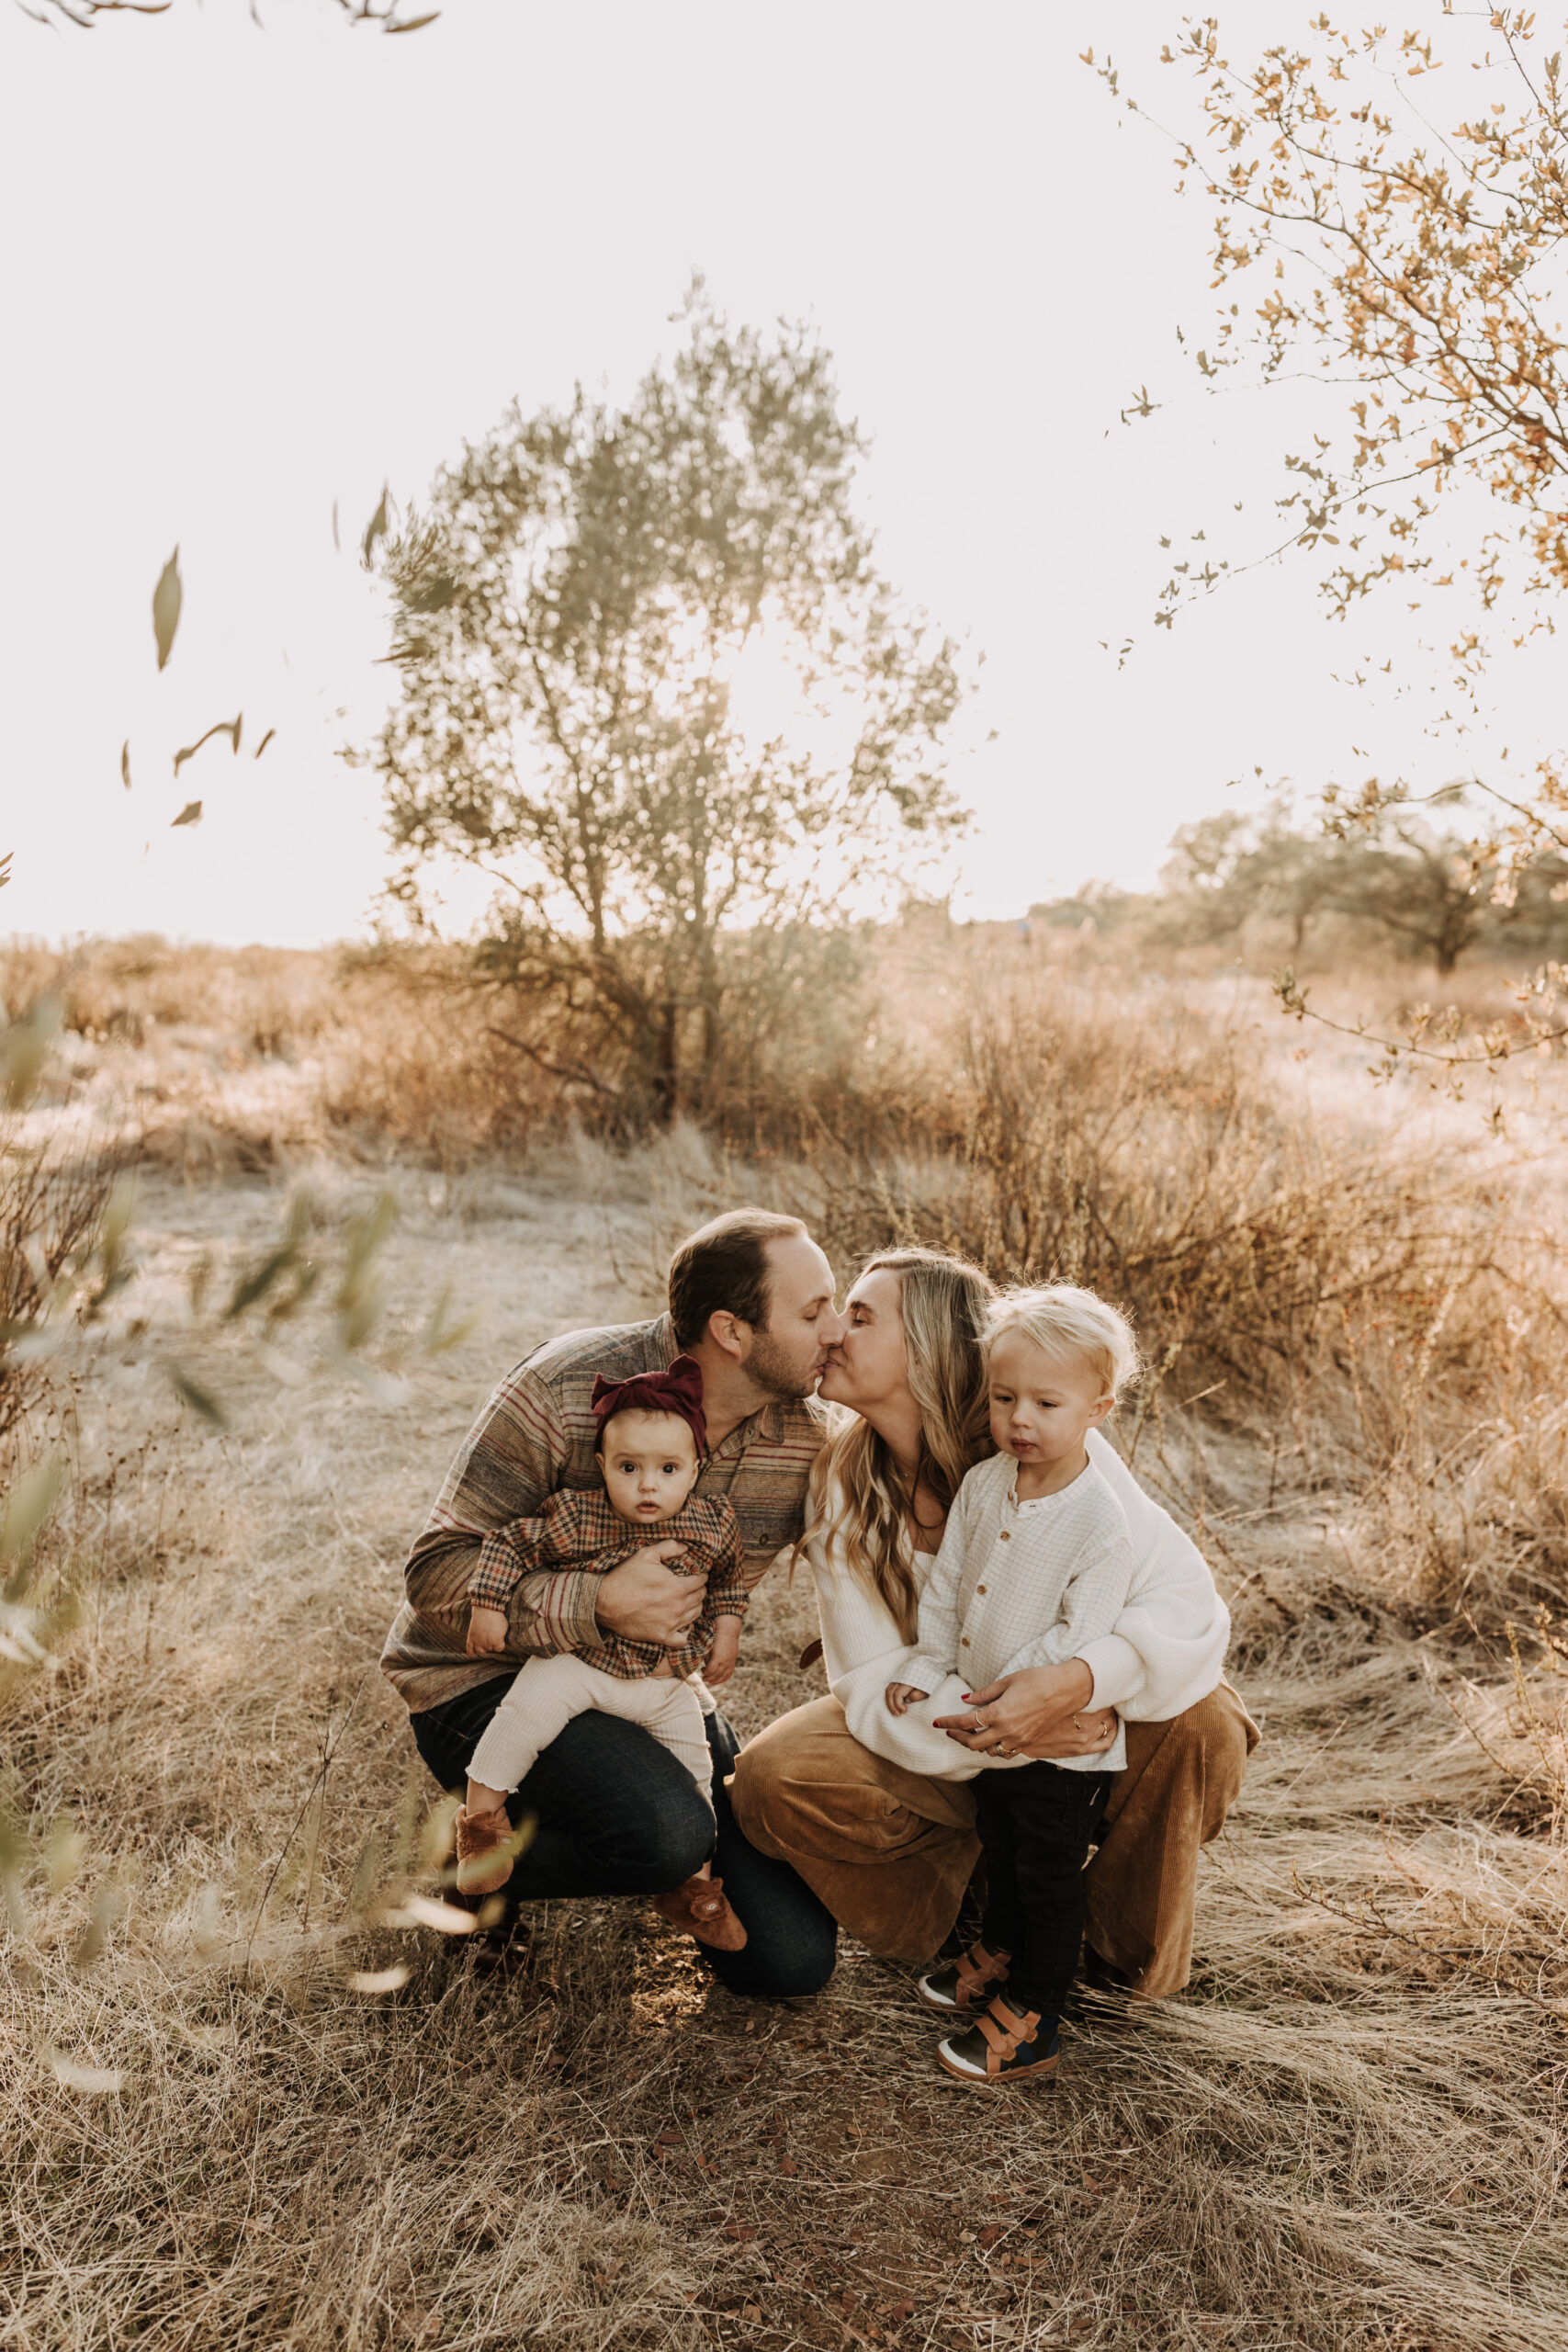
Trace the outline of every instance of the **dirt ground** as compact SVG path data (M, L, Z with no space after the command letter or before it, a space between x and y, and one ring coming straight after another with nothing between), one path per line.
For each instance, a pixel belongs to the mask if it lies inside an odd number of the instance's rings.
M585 1149L530 1176L396 1177L400 1220L384 1257L383 1354L408 1340L401 1374L369 1387L321 1358L302 1324L266 1343L185 1335L191 1267L244 1261L278 1232L285 1193L277 1181L141 1184L136 1335L76 1365L77 1542L103 1566L89 1616L23 1721L10 1773L39 1830L69 1810L88 1842L80 1873L30 1883L26 1965L6 1975L8 2220L0 2225L0 2346L958 2346L1521 2347L1568 2344L1568 2279L1558 2201L1564 2004L1545 1948L1535 1977L1486 1957L1523 1903L1562 1946L1563 1860L1455 1714L1456 1690L1387 1616L1331 1582L1322 1513L1265 1521L1238 1471L1229 1516L1218 1469L1207 1488L1215 1561L1247 1637L1235 1679L1266 1732L1237 1815L1202 1866L1192 1987L1134 2021L1079 2015L1055 2086L986 2099L947 2084L905 1970L847 1945L829 1990L810 2002L749 2005L709 1984L687 1946L636 1904L544 1905L527 1973L511 1984L475 1982L459 1939L358 1922L363 1889L414 1849L429 1790L377 1660L410 1540L491 1382L552 1333L654 1311L668 1235L700 1192ZM807 1586L773 1575L753 1609L729 1710L744 1734L821 1687L795 1662L815 1628ZM294 1174L325 1220L369 1197L375 1180L323 1162ZM442 1291L478 1325L448 1353L420 1355L417 1335ZM220 1402L226 1434L175 1401L167 1367L177 1360ZM355 1992L347 1976L407 1966L398 1991Z

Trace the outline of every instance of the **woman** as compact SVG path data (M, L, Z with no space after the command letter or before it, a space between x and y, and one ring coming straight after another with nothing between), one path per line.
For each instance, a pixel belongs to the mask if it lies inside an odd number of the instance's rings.
M805 1552L817 1583L829 1693L776 1721L740 1751L731 1788L735 1819L754 1849L794 1868L845 1928L885 1957L929 1959L952 1929L978 1853L968 1782L985 1753L1051 1758L1098 1753L1114 1744L1119 1709L1128 1733L1128 1765L1113 1785L1104 1841L1089 1868L1086 1966L1092 1980L1124 1984L1149 1998L1177 1991L1189 1977L1197 1852L1222 1826L1258 1732L1220 1675L1229 1619L1197 1549L1144 1492L1105 1439L1091 1433L1092 1454L1125 1509L1137 1563L1128 1610L1091 1657L1006 1678L969 1699L954 1677L937 1725L887 1713L882 1693L913 1644L919 1591L962 1476L990 1447L979 1336L994 1291L980 1270L929 1251L905 1249L872 1260L849 1296L845 1336L830 1358L818 1394L852 1412L817 1461Z

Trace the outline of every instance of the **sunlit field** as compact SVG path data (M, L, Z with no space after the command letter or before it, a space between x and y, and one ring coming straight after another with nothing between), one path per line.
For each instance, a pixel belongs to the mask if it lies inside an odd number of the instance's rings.
M630 1145L596 1136L469 1052L434 978L274 953L95 947L65 969L17 950L4 982L14 1012L48 980L70 1023L10 1143L75 1158L132 1191L126 1278L32 1363L7 1442L17 1466L62 1446L73 1476L42 1539L32 1600L74 1601L43 1670L6 1668L6 1784L25 1835L8 1853L1 2342L17 2347L806 2345L1558 2347L1568 2330L1556 2136L1564 2073L1564 1776L1557 1600L1568 1555L1568 1423L1557 1064L1512 1083L1501 1136L1474 1100L1364 1078L1365 1054L1281 1020L1260 981L1231 965L1138 966L1093 946L910 926L884 940L843 1038L740 1138L677 1126ZM860 1252L903 1235L948 1241L1005 1273L1077 1272L1134 1306L1156 1372L1120 1430L1139 1474L1198 1536L1235 1612L1232 1675L1265 1731L1238 1814L1203 1865L1190 1990L1131 2019L1082 2005L1055 2087L979 2104L945 2088L906 1970L850 1946L820 1998L751 2006L709 1986L686 1944L635 1904L547 1905L518 1980L479 1980L436 1912L445 1824L376 1662L407 1545L477 1405L497 1374L553 1332L653 1312L671 1239L716 1205L757 1194L808 1213L847 1279ZM747 1731L819 1689L808 1590L778 1567L750 1618L732 1711ZM227 1311L293 1218L298 1254L330 1276L287 1314ZM375 1314L345 1349L334 1282L380 1200Z

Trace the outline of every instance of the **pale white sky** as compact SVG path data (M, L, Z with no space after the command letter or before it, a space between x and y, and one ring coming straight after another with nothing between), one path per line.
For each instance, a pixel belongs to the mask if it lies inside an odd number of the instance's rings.
M844 400L874 438L863 488L893 579L987 657L958 780L979 821L961 857L960 906L1002 916L1096 875L1146 885L1176 824L1226 803L1229 777L1291 774L1303 791L1380 770L1438 783L1475 752L1424 739L1417 715L1440 707L1444 665L1409 655L1420 622L1372 606L1352 633L1322 621L1304 569L1262 571L1171 632L1153 629L1161 534L1198 529L1233 556L1270 543L1280 452L1305 436L1301 395L1204 397L1175 349L1174 324L1210 331L1202 203L1177 202L1158 138L1116 110L1075 51L1097 37L1179 114L1181 91L1151 62L1180 11L1135 0L1097 12L991 0L796 0L796 6L448 0L439 24L402 39L349 28L324 0L225 0L51 34L0 0L0 288L7 346L0 419L6 560L0 581L6 712L0 745L0 847L17 853L0 926L41 934L130 930L303 944L359 931L385 869L375 776L344 767L336 746L371 734L387 680L381 613L355 550L385 478L405 496L517 396L526 408L569 398L574 379L620 394L676 333L667 322L694 266L735 316L809 315L836 355ZM155 673L149 597L177 539L187 601L173 661ZM1335 686L1330 676L1394 651L1411 693ZM1515 713L1550 708L1546 651L1498 689ZM220 738L173 780L172 752L243 707L242 755ZM1248 0L1247 38L1298 28L1307 12ZM1122 428L1117 413L1142 382L1167 403L1152 422ZM171 831L170 818L198 796L203 824Z

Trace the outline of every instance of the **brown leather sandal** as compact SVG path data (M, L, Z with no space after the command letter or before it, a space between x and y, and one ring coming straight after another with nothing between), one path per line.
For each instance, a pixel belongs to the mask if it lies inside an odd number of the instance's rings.
M661 1917L693 1935L699 1942L718 1950L737 1951L746 1947L749 1934L723 1894L721 1880L694 1875L678 1888L654 1897L654 1907Z
M502 1886L511 1875L520 1843L503 1804L488 1813L473 1814L465 1806L458 1810L455 1823L457 1856L456 1883L461 1894L471 1896L491 1893Z
M1009 1979L1008 1954L992 1954L977 1939L965 1955L921 1976L917 1984L917 1996L924 2007L939 2015L951 2016L967 2011L987 1999L994 1988Z
M1055 2018L1044 2019L1039 2011L1017 2012L998 1995L965 2033L944 2040L938 2048L938 2062L951 2076L973 2086L992 2087L1008 2081L1053 2073L1058 2064L1059 2041Z

